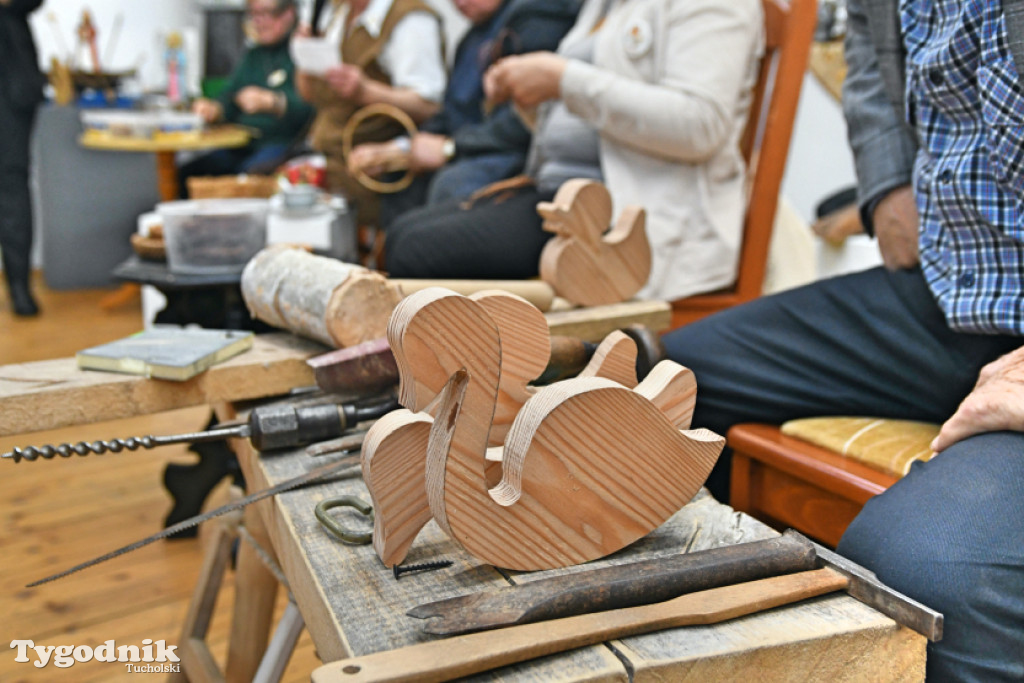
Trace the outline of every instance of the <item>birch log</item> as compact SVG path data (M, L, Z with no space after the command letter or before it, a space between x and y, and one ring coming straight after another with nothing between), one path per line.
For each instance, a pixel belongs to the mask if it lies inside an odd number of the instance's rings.
M242 294L251 315L269 324L321 342L328 346L342 348L384 336L391 312L401 298L401 293L389 286L385 276L361 266L311 254L304 250L284 245L275 245L264 249L247 264L241 279Z

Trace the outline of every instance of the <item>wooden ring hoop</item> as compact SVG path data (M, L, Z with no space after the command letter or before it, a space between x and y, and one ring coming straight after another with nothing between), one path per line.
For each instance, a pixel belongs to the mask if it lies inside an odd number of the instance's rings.
M386 116L398 122L405 130L410 138L416 134L417 130L416 124L404 111L393 105L385 103L376 103L364 107L356 111L348 120L342 132L343 153L346 161L353 148L353 139L358 126L369 118L376 116ZM409 187L415 175L410 168L403 177L391 182L380 181L361 171L352 174L358 182L371 191L383 194L395 193Z

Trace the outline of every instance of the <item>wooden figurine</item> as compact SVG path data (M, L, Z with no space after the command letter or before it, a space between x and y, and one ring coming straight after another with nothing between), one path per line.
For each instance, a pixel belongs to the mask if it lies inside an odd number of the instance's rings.
M599 182L587 179L573 179L562 184L553 201L538 203L537 210L544 219L543 229L557 235L547 243L542 251L540 263L540 277L549 283L558 295L579 305L590 306L621 302L631 298L648 282L651 266L651 253L645 230L645 211L637 206L626 206L611 230L612 202L607 188Z
M425 466L429 435L433 420L431 398L442 391L448 379L442 376L421 376L417 389L420 399L428 404L424 412L414 413L406 409L394 411L377 422L367 435L362 458L364 480L370 490L374 508L374 547L386 566L402 563L417 534L431 518L425 487ZM536 389L527 384L546 367L550 346L548 327L540 311L524 299L504 292L484 291L468 297L484 308L498 327L503 343L503 353L498 395L489 435L490 450L485 465L488 478L496 482L500 479L501 445L516 415ZM623 333L615 331L600 345L581 375L606 377L627 386L636 386L636 344ZM689 410L692 414L694 392L690 392Z
M380 518L392 501L425 494L431 515L442 529L478 559L500 567L524 570L544 569L580 563L610 554L650 532L693 497L714 465L725 440L706 430L682 431L690 423L686 403L692 404L692 373L671 361L661 362L635 390L605 377L581 376L532 391L514 419L502 446L494 444L490 433L502 401L516 393L507 385L521 382L522 369L506 375L504 358L519 356L514 368L544 367L547 350L516 348L515 340L503 340L501 331L520 328L514 311L498 324L491 313L496 307L434 287L409 296L395 310L387 332L401 374L400 401L409 409L380 422L367 437L363 467ZM403 441L420 448L426 438L426 454L406 452L379 462L381 444ZM390 531L405 530L398 542L382 531L383 542L411 543L413 524L396 522ZM423 472L419 485L409 476L394 488L383 472ZM415 414L428 409L434 416L427 429L428 418ZM422 507L414 521L426 523ZM405 550L383 561L394 563Z

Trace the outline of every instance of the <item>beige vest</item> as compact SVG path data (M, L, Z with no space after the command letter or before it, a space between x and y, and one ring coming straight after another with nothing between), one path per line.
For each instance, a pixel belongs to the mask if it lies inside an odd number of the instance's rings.
M376 195L354 180L346 169L343 151L343 133L346 123L360 106L336 96L322 79L312 79L311 100L317 111L311 132L311 141L314 149L324 154L327 160L327 181L331 191L342 191L357 205L360 222L372 222L376 216ZM361 67L368 78L390 85L390 79L376 61L396 26L409 12L423 11L435 14L433 10L421 0L395 0L385 18L378 36L374 37L361 25L344 37L341 53L343 62ZM389 140L405 131L398 123L383 117L372 117L360 125L354 136L353 145L369 142Z

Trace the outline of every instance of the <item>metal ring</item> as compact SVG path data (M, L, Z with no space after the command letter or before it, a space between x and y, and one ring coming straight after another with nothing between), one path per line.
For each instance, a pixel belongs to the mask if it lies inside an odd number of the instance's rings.
M410 138L416 134L417 130L416 124L404 111L393 105L385 103L376 103L364 107L353 113L346 123L342 133L343 154L346 162L353 149L353 139L358 126L367 119L374 116L386 116L395 120L404 127ZM407 170L406 174L396 181L390 182L382 182L372 177L360 170L352 174L359 183L372 191L383 194L396 193L408 187L411 183L415 175L412 170Z
M322 527L333 536L346 543L356 545L362 545L369 544L372 540L372 531L366 532L358 532L350 530L338 523L327 511L336 507L350 507L366 517L371 524L374 520L373 507L355 496L347 495L320 501L315 508L315 514Z

